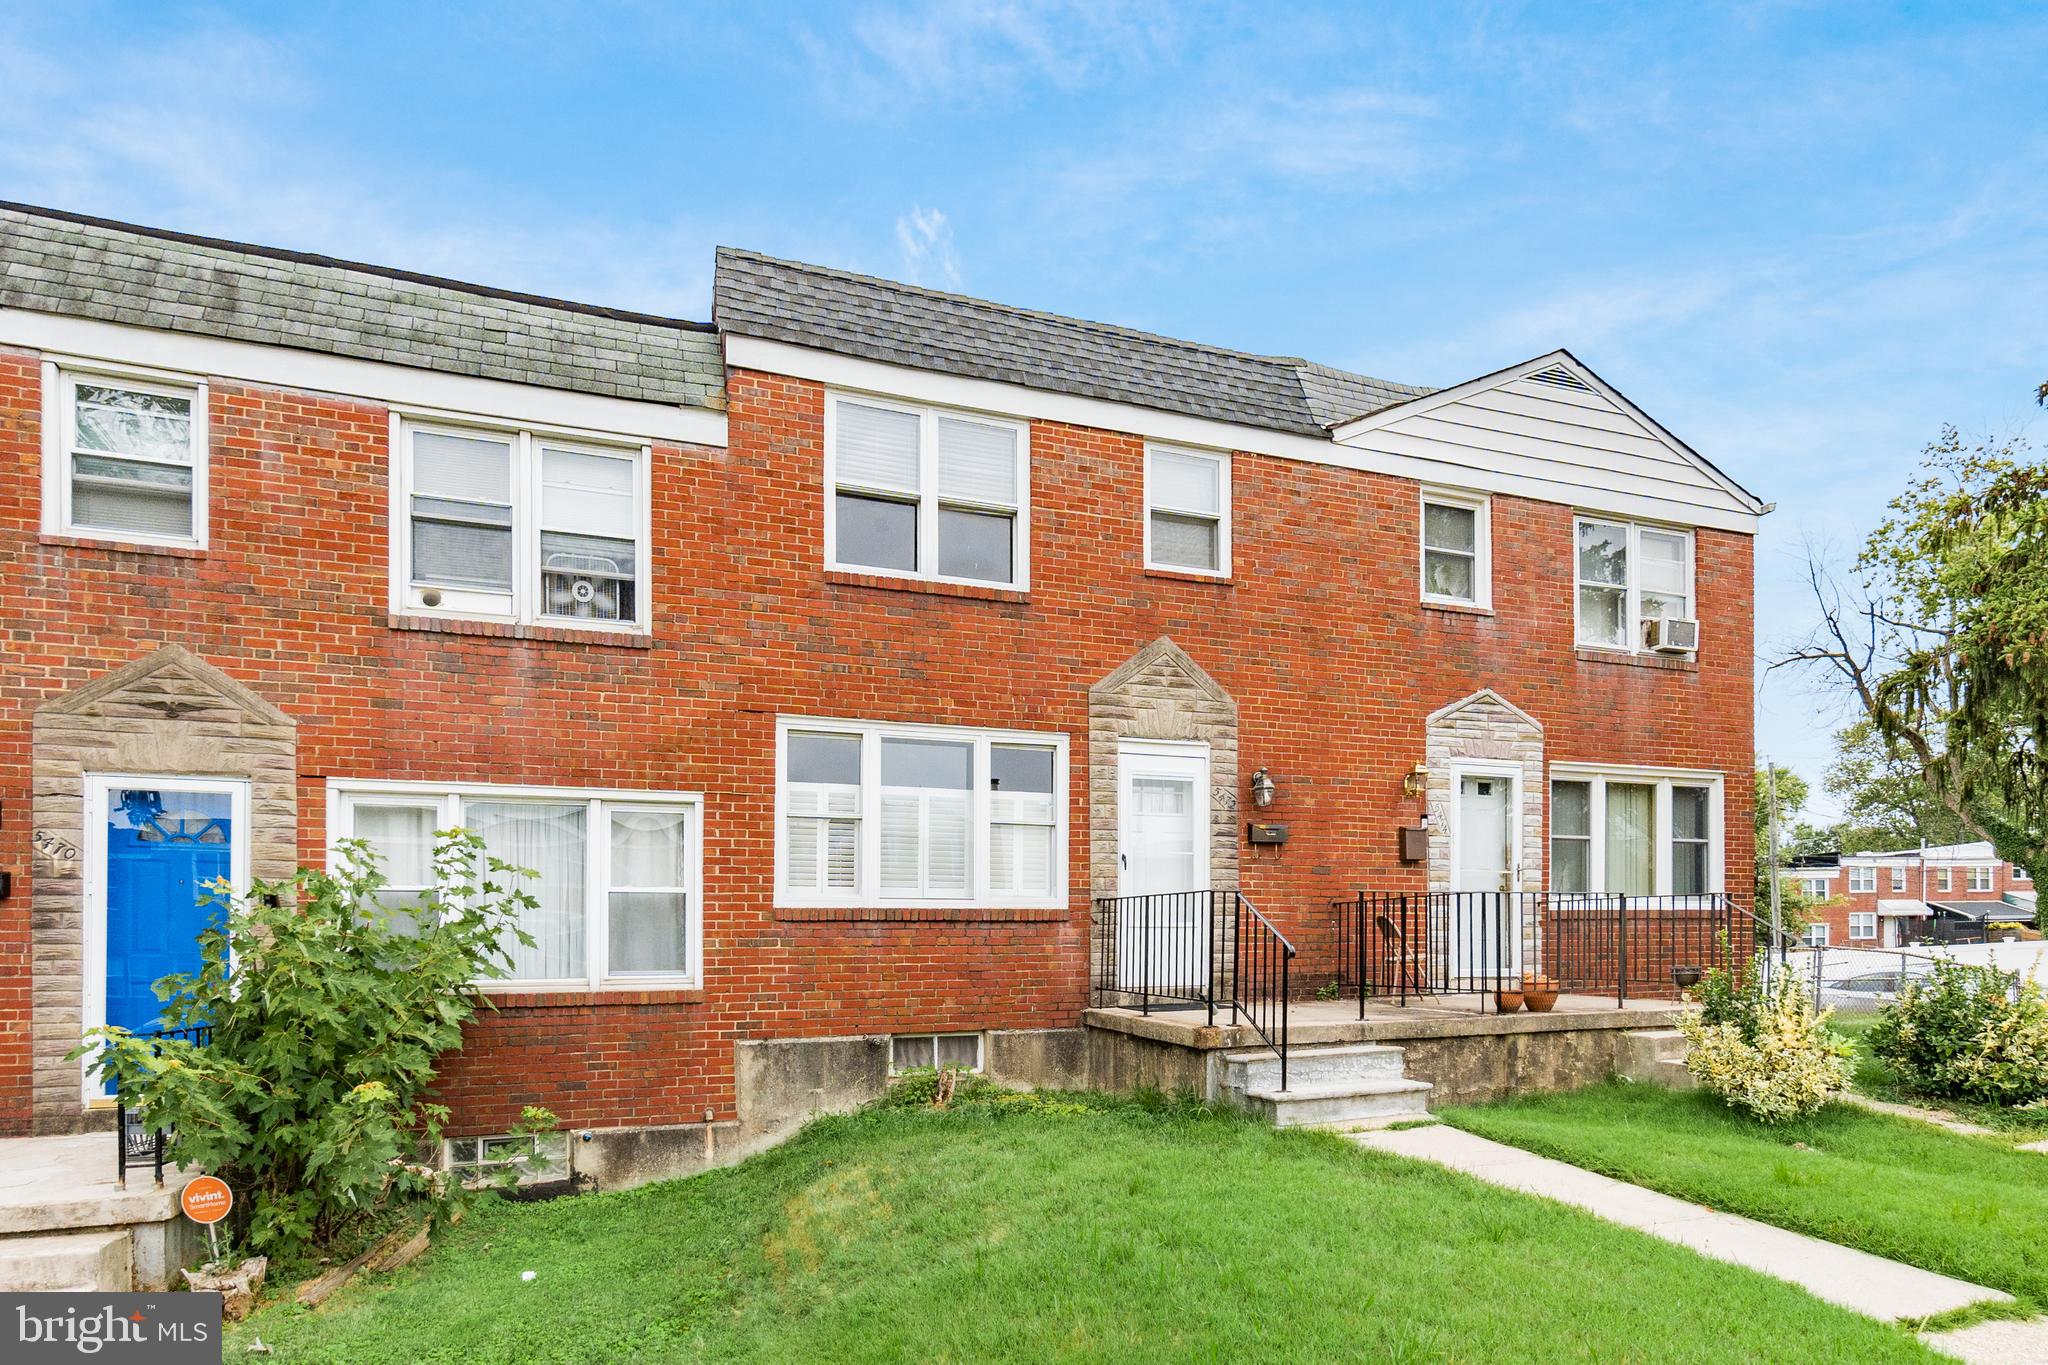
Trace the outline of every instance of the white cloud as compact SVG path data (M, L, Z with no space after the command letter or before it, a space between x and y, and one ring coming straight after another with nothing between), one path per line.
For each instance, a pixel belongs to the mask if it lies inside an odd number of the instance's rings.
M915 206L897 219L895 229L905 279L912 283L956 288L961 282L961 274L951 224L942 211Z

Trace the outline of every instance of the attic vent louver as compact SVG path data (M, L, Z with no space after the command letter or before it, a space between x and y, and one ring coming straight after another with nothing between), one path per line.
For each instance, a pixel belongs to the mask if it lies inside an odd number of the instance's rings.
M1531 381L1584 392L1592 392L1592 388L1562 363L1526 376Z

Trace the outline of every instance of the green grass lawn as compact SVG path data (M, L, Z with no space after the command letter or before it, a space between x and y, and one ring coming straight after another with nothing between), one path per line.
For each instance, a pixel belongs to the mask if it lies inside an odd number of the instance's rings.
M1742 1116L1711 1095L1613 1083L1578 1092L1444 1111L1439 1117L1472 1132L1687 1199L2010 1292L2038 1307L2048 1306L2048 1156L2017 1152L1999 1140L1956 1135L1926 1124L1834 1104L1810 1120L1769 1128Z
M817 1122L786 1145L727 1170L623 1193L483 1208L412 1267L347 1289L316 1313L277 1300L232 1334L230 1359L258 1332L280 1362L714 1361L1247 1360L1440 1361L1933 1361L1907 1334L1817 1301L1791 1287L1578 1213L1318 1134L1282 1133L1202 1110L1086 1099L1059 1113L875 1111Z

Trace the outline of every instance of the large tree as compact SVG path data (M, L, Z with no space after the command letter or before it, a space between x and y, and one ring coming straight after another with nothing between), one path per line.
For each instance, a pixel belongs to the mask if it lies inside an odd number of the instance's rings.
M1808 574L1820 618L1815 631L1773 663L1813 666L1851 698L1880 742L1904 756L1934 799L1971 837L1983 838L2038 878L2048 874L2048 579L2048 469L2020 440L1967 442L1952 427L1927 449L1924 465L1870 537L1855 564L1855 585L1845 588L1814 555Z
M1843 817L1831 830L1834 848L1849 853L1965 842L1979 837L1930 789L1915 755L1902 744L1884 739L1866 716L1835 734L1836 756L1824 774L1824 787L1838 801Z

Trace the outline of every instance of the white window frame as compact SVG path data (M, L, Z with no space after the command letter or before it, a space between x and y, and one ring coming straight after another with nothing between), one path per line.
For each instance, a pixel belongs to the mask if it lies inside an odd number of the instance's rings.
M1908 886L1908 877L1907 868L1903 865L1894 865L1889 868L1889 885L1892 893L1902 893L1906 891Z
M986 1060L985 1037L981 1032L952 1031L893 1034L890 1038L890 1050L888 1071L891 1076L906 1074L905 1070L897 1066L895 1052L897 1042L907 1039L928 1041L933 1045L933 1054L936 1062L936 1044L939 1039L960 1038L973 1038L975 1045L975 1061L970 1067L960 1068L972 1074L980 1074L984 1072Z
M1848 884L1848 891L1853 894L1875 894L1877 889L1877 869L1873 864L1849 865L1847 870Z
M1977 865L1966 868L1965 891L1972 894L1985 894L1996 891L1996 867L1989 865Z
M1831 927L1826 921L1812 921L1806 927L1802 940L1805 946L1812 948L1825 948L1830 946Z
M1458 490L1425 488L1421 494L1418 512L1418 563L1420 598L1425 603L1491 610L1493 604L1491 590L1491 499L1487 495ZM1427 557L1431 547L1426 543L1427 509L1432 505L1471 511L1475 514L1474 596L1468 599L1428 591Z
M2016 883L2030 883L2033 879L2026 869L2017 863L2008 864L2010 869L2009 879Z
M1693 528L1589 512L1575 513L1569 547L1575 648L1639 655L1657 653L1644 646L1641 614L1640 539L1643 532L1681 536L1685 543L1686 600L1691 619L1697 621L1701 615L1697 589L1697 535ZM1624 586L1628 644L1621 647L1605 641L1591 641L1585 637L1581 606L1581 587L1613 588L1618 585L1592 583L1580 578L1579 547L1581 527L1588 525L1619 526L1627 532L1627 580Z
M1879 938L1879 916L1875 910L1868 911L1850 911L1848 917L1848 936L1853 941L1873 941Z
M485 1134L463 1137L444 1138L442 1145L442 1169L452 1173L463 1173L465 1185L472 1188L489 1187L494 1172L516 1168L515 1184L524 1185L569 1180L571 1175L571 1151L567 1132L557 1130L552 1132L521 1134ZM484 1155L487 1145L495 1143L518 1143L525 1148L524 1154L489 1159ZM547 1167L535 1170L530 1158L537 1151L546 1157ZM458 1148L467 1146L471 1154L469 1160L458 1156Z
M1144 566L1146 570L1222 579L1232 576L1232 461L1230 452L1149 442L1144 450L1142 529ZM1168 454L1210 462L1217 466L1219 498L1218 511L1213 513L1156 502L1153 490L1153 463L1155 454ZM1217 569L1209 570L1156 561L1153 550L1152 517L1155 512L1190 518L1208 519L1213 515L1218 527Z
M876 577L1028 592L1030 581L1031 458L1029 421L974 409L919 404L868 393L833 389L825 393L823 483L824 562L828 570ZM919 417L919 485L917 495L917 569L908 571L839 561L837 552L838 410L842 401ZM1008 582L945 575L937 572L939 510L937 425L942 416L1012 429L1016 434L1018 503L1014 511L1012 580ZM951 503L973 510L977 503Z
M132 544L203 550L208 546L210 523L208 385L204 378L149 368L52 358L42 364L42 471L41 530L47 534L113 544ZM72 519L72 456L76 443L75 394L81 381L187 399L191 403L192 535L170 536L74 525Z
M1064 908L1069 903L1067 846L1070 838L1069 755L1067 736L1061 732L1037 732L862 721L787 715L778 717L775 742L774 905L786 908L830 907L900 909ZM970 773L970 848L971 894L965 898L909 898L880 892L881 797L881 742L885 737L973 745ZM855 889L807 891L788 887L788 738L791 733L852 735L862 741ZM992 892L989 888L989 777L991 748L1007 745L1053 749L1051 893L1040 896Z
M1940 874L1936 889L1942 892L1953 892L1954 868L1945 866L1935 869Z
M1822 877L1805 877L1800 879L1800 888L1803 895L1812 901L1824 901L1830 898L1830 890L1827 879Z
M390 497L389 512L390 610L397 615L435 619L476 620L583 631L639 635L650 634L652 615L652 446L623 436L548 426L509 424L464 414L394 409L390 425ZM476 603L448 602L449 598L500 596L489 591L413 584L411 566L412 432L509 441L511 446L512 580L509 609L501 611ZM633 461L635 510L635 618L630 621L606 621L544 614L540 556L543 485L542 447ZM442 605L426 606L420 594L433 589L442 593Z
M1655 862L1652 896L1692 897L1725 893L1726 828L1723 774L1709 771L1633 767L1601 764L1556 764L1551 769L1548 782L1583 782L1591 784L1590 807L1589 893L1605 893L1606 786L1609 782L1627 785L1647 785L1653 788L1653 846ZM1708 795L1707 887L1699 892L1676 893L1672 888L1674 861L1672 788L1706 788ZM1547 841L1544 850L1548 875L1550 851ZM1546 803L1552 799L1549 786L1545 790Z
M368 804L436 805L436 830L460 826L463 801L582 804L586 807L584 975L578 977L541 979L487 978L477 984L486 992L593 991L700 988L703 980L704 926L707 920L703 898L704 799L700 792L644 791L491 784L329 779L327 794L328 861L331 869L340 868L339 841L353 836L355 807ZM686 839L689 960L683 972L611 973L609 969L610 813L614 809L682 812L688 816Z

